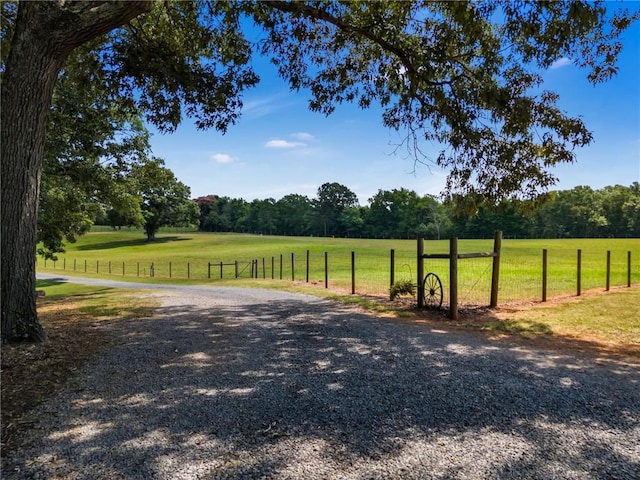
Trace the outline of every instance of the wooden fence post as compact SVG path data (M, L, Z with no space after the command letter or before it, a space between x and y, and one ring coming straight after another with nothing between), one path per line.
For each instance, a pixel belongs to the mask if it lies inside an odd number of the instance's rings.
M280 254L280 258L279 273L279 279L282 280L283 278L283 256L284 255Z
M606 260L606 289L604 290L609 291L610 289L610 283L611 263L611 251L609 250L607 251Z
M353 250L351 253L351 266L352 286L351 293L355 295L355 253Z
M125 263L123 260L122 265L122 275L125 276Z
M547 249L543 249L542 264L542 302L547 302L547 286L548 264L547 266L548 258L548 253Z
M308 250L306 250L306 283L309 283L309 273L310 251Z
M111 268L111 261L108 261L108 272L111 276L112 271Z
M424 276L424 239L418 236L417 241L417 296L418 308L424 308L424 292L422 288L422 280ZM393 276L392 278L392 286L393 284Z
M457 301L458 295L457 286L458 269L457 271L458 253L457 237L451 237L450 242L450 305L449 318L456 321L458 317L458 308Z
M582 250L578 248L577 253L577 296L581 296L581 282L582 260Z
M187 266L187 278L190 279L190 264L188 261Z
M137 263L137 277L141 276L140 275L140 265L138 261Z
M237 280L238 276L238 262L237 259L234 263L235 271L235 277Z
M272 271L271 279L273 280L275 277L275 259L272 255L271 262L271 273Z
M390 287L392 287L395 282L395 250L391 248L390 253ZM420 239L417 240L420 241Z
M325 251L324 253L325 265L325 288L328 288L328 252Z
M172 263L170 260L169 265L169 278L172 278Z
M499 277L500 259L501 251L502 231L496 231L494 235L494 244L492 274L491 292L490 301L490 307L493 308L497 307L498 301L499 281Z
M627 287L631 287L631 251L628 251L627 254Z
M263 279L266 279L266 268L265 257L262 257L263 276Z
M291 277L292 281L295 281L295 275L294 258L294 254L292 251L291 256Z
M206 278L210 279L211 277L211 264L212 263L208 262L208 277Z

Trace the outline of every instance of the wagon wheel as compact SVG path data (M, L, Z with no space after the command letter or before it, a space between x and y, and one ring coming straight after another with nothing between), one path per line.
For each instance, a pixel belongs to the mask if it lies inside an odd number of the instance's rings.
M434 273L428 273L424 278L422 287L424 293L423 298L426 306L430 308L437 309L441 307L443 300L443 291L441 282L438 276Z

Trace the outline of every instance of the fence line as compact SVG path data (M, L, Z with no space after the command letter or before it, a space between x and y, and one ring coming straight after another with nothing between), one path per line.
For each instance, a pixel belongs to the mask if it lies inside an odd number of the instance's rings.
M398 254L393 248L385 254L354 251L340 255L334 252L290 252L273 256L231 261L225 260L211 261L203 264L192 262L180 262L175 259L149 262L97 259L94 264L87 259L65 257L56 261L44 259L36 262L36 266L48 270L59 270L78 273L142 278L204 280L214 282L221 279L257 279L299 282L345 293L388 296L390 286L396 282L407 281L415 282L418 267L415 255ZM502 304L526 301L545 301L558 295L581 295L584 291L598 288L607 291L615 287L629 287L640 282L640 271L637 260L629 250L625 255L608 252L589 252L578 249L572 259L564 252L542 249L539 257L511 257L502 253L500 269L499 300ZM468 259L459 265L457 274L459 287L458 302L461 306L488 305L491 291L491 261ZM445 293L443 306L448 307L450 278L449 261L438 258L425 259L424 275L431 272L440 277Z

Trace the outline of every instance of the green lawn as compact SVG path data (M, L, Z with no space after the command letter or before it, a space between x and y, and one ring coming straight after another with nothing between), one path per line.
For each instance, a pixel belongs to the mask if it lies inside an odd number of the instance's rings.
M351 292L351 251L355 254L356 294L387 295L390 282L390 250L395 250L395 279L416 279L416 240L389 240L262 236L239 234L184 233L160 232L155 242L148 243L141 231L92 232L80 238L77 243L68 245L66 254L60 255L57 262L38 260L38 271L64 271L68 274L96 276L145 281L206 283L211 282L235 283L235 265L222 265L223 280L220 280L220 262L231 264L237 261L240 277L250 276L252 260L257 260L259 282L266 285L281 284L270 279L290 281L292 277L292 253L295 281L307 282L307 250L309 254L309 281L319 288L324 288L326 251L328 262L329 289ZM627 285L627 251L632 253L631 283L640 283L640 239L600 239L520 240L504 239L502 249L499 299L500 303L541 298L542 278L542 249L548 249L548 297L576 293L577 250L582 249L582 290L605 289L606 251L611 250L611 286ZM459 260L459 299L462 304L488 304L491 276L491 260L484 258ZM441 278L447 302L449 277L447 260L426 260L425 272L434 272ZM463 240L459 241L459 253L492 251L493 240ZM425 241L425 253L447 253L449 241ZM153 263L154 279L149 278Z

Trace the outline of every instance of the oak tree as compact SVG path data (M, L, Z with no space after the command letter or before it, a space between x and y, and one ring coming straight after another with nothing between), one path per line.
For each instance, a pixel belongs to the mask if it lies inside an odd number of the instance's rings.
M190 188L176 179L172 171L165 167L162 159L154 158L133 165L130 176L130 180L134 185L133 189L139 193L140 203L143 219L143 227L149 241L155 240L155 236L160 227L167 226L183 226L188 227L198 224L199 210L197 203L190 199Z

